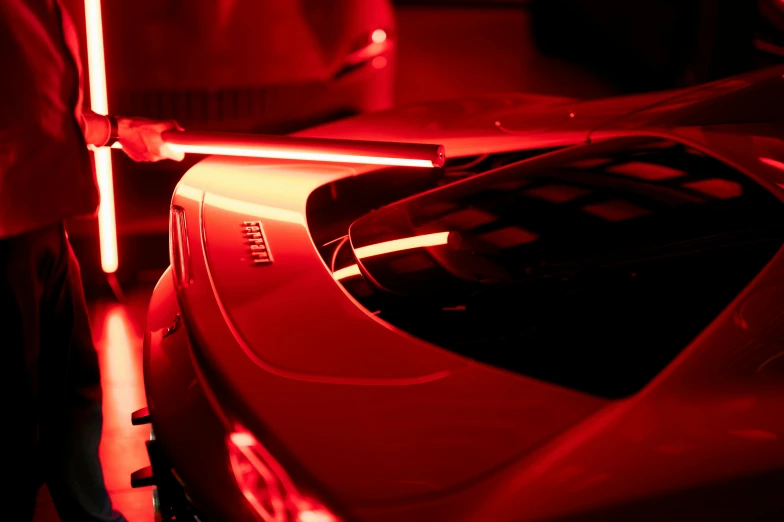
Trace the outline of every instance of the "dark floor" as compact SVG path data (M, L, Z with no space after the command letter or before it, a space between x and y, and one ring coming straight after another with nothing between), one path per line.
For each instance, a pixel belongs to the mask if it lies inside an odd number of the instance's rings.
M90 305L93 335L100 358L104 396L104 428L100 451L107 487L116 508L123 512L129 522L153 522L151 488L135 489L130 488L130 473L149 464L144 443L149 435L149 427L130 425L131 413L145 404L142 370L142 342L147 304L153 287L148 284L127 290L125 305L107 297L93 300ZM55 522L60 521L45 487L39 494L35 522Z

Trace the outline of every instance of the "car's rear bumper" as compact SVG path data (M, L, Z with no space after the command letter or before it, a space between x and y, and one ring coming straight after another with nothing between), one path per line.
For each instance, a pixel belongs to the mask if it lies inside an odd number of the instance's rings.
M151 299L144 342L144 374L146 394L154 439L148 442L148 451L162 507L178 520L216 520L251 521L256 519L247 509L245 501L233 478L228 459L225 429L206 396L204 386L194 360L187 328L179 310L170 270L166 270L158 284Z

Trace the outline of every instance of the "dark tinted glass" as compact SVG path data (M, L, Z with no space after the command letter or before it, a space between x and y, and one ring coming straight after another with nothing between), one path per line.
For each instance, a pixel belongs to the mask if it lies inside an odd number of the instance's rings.
M634 138L594 144L546 156L478 176L396 203L357 220L350 229L350 243L363 276L346 278L341 282L366 306L387 321L415 335L461 354L550 382L608 397L621 397L640 389L683 349L726 306L775 253L782 243L782 209L780 201L732 168L697 151L666 140Z

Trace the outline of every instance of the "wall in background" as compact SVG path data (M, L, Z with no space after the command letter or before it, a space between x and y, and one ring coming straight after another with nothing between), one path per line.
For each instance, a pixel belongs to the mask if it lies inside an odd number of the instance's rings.
M531 17L524 1L514 0L485 2L445 0L399 0L395 2L397 21L398 58L396 86L397 104L407 104L427 100L453 97L493 91L498 92L521 91L588 98L615 94L614 90L574 64L542 56L535 47L531 30Z

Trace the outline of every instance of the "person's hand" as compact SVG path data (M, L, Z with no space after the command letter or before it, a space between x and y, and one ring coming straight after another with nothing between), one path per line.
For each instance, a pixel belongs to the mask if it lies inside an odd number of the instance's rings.
M143 118L118 118L118 141L122 146L123 151L133 160L139 162L154 162L166 159L181 161L185 154L174 150L162 140L162 132L176 130L184 130L174 121L156 121Z

